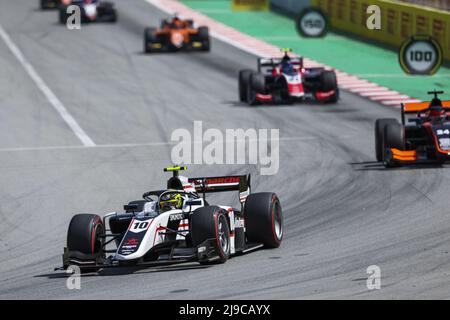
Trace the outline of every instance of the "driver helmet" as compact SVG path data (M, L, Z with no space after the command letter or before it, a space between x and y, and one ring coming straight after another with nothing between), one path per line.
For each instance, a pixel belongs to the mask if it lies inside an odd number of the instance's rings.
M178 28L182 27L183 23L181 19L176 15L172 18L172 27L174 28Z
M290 74L294 73L294 68L292 62L289 60L283 60L281 64L281 69L282 73L286 74Z
M439 106L432 106L434 107L430 107L427 113L427 117L431 119L432 120L444 120L446 117L446 112L444 108Z
M171 210L178 209L182 209L184 199L181 193L173 192L169 192L167 193L162 195L160 200L159 203L159 207L161 212L165 212Z

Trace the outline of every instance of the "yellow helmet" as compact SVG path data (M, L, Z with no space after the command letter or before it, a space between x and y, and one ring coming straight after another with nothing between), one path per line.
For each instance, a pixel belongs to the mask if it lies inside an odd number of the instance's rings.
M163 212L176 209L181 209L183 204L183 198L181 194L181 193L172 192L168 192L168 193L162 195L158 205L162 213Z

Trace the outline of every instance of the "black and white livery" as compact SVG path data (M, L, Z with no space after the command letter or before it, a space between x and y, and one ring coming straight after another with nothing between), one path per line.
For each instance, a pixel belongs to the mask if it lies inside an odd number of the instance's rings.
M180 170L186 170L184 166L163 169L174 173L167 183L167 189L147 192L143 196L142 200L133 201L124 206L124 212L112 212L101 217L95 214L78 214L73 217L70 223L67 236L67 246L64 250L63 259L63 270L75 264L83 271L94 271L102 268L118 266L168 264L197 261L203 264L224 263L230 256L262 247L275 248L280 246L283 236L283 217L280 201L275 193L250 193L250 175L218 177L189 178L178 175ZM239 191L240 209L221 205L209 205L205 194L224 191Z

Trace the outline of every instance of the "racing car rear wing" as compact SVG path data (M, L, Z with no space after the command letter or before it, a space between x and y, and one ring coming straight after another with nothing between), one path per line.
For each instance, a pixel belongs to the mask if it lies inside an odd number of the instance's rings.
M402 122L404 125L405 121L405 114L408 114L421 112L426 110L429 108L430 102L426 101L424 102L420 102L402 103L401 106L401 112ZM447 101L441 101L443 107L450 110L450 100L445 100Z
M190 188L194 187L196 193L204 193L204 198L206 193L212 193L230 191L239 191L239 196L241 204L243 205L247 197L250 193L250 184L251 178L250 174L247 175L233 176L204 177L192 178L179 177L179 171L187 170L187 167L183 166L175 166L173 167L164 168L164 172L172 172L173 176L168 181L168 189L176 189L185 190L185 187L180 179L183 178L190 186Z
M246 198L250 193L250 183L251 177L249 173L248 175L234 176L207 177L191 178L187 180L195 186L196 192L205 194L208 193L224 192L229 191L239 191L240 201L241 203L245 202Z
M408 103L402 104L402 107L405 113L412 113L424 111L429 108L429 106L430 102L411 102L413 103ZM442 101L442 106L446 108L450 108L450 100L446 100L448 101Z
M282 58L258 58L258 72L261 72L262 68L269 68L273 69L274 68L282 62ZM303 58L301 57L291 57L291 63L295 66L299 66L301 69L303 66Z

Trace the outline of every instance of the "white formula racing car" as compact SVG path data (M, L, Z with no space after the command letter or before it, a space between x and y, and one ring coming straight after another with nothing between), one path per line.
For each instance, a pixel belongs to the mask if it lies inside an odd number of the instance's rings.
M147 192L143 196L143 200L133 201L124 206L124 212L114 212L106 214L103 218L95 214L78 214L73 217L70 223L67 236L67 246L64 250L63 259L63 267L57 269L66 269L72 265L80 266L81 271L94 271L103 268L121 266L169 264L198 261L202 264L223 263L232 255L243 253L262 247L275 248L280 246L283 236L283 218L281 205L276 193L250 193L250 175L200 178L189 178L180 176L178 171L187 169L179 166L163 169L174 173L167 183L167 189ZM241 207L237 209L229 206L211 205L205 199L207 192L238 191Z

